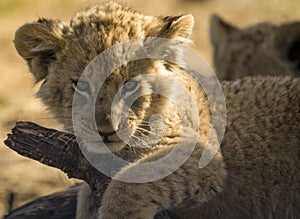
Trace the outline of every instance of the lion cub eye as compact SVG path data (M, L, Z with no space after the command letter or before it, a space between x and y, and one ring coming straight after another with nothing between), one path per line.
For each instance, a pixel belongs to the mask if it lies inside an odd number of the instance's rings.
M128 94L129 92L129 96L132 92L133 94L139 87L139 83L137 81L132 80L125 82L125 83L123 87L123 92Z
M77 92L82 93L90 93L90 87L88 82L82 81L73 81L72 84L72 86Z

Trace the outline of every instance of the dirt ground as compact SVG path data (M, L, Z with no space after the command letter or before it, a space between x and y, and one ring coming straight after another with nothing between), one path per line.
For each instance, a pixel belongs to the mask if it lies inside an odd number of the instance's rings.
M64 173L56 169L48 167L18 155L4 146L3 142L7 134L17 121L32 121L48 127L62 129L59 125L55 123L38 100L34 99L34 94L38 87L33 85L31 76L24 61L17 55L12 42L15 30L24 23L33 21L40 17L57 18L67 21L77 10L95 3L95 1L73 0L0 0L0 73L1 77L0 84L0 218L7 213L8 206L7 201L10 194L15 193L14 208L36 198L68 187L74 184L74 180L69 180ZM153 15L175 15L187 13L192 13L195 17L195 29L193 38L196 50L211 64L211 47L208 36L208 24L209 18L213 13L217 13L229 21L241 27L263 21L269 21L275 23L287 22L300 19L300 0L287 0L283 1L277 0L187 0L128 0L128 4L139 11Z

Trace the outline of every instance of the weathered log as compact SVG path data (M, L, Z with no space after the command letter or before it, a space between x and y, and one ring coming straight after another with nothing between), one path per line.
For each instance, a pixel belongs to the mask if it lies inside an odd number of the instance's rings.
M46 128L31 122L18 122L12 130L12 132L4 142L7 146L21 155L38 161L43 164L60 169L68 175L68 177L81 179L87 182L90 186L92 190L95 202L95 206L98 208L101 202L101 198L107 186L111 179L100 172L89 163L82 153L74 135L64 132ZM47 196L38 199L10 212L4 219L28 219L45 218L49 219L66 218L74 218L75 214L78 186L76 188ZM169 213L165 211L155 216L156 219L166 219L170 218ZM64 212L62 212L61 207L60 206L65 205Z
M9 147L21 155L38 161L48 166L51 166L59 169L66 173L71 178L84 179L87 183L95 178L99 179L98 177L106 179L108 178L93 167L86 159L81 152L74 135L64 132L46 128L30 122L18 122L12 130L12 134L8 134L8 138L3 142ZM96 174L96 178L92 176Z
M77 198L77 194L81 185L77 185L66 190L52 194L47 196L41 197L18 208L10 212L2 219L40 219L44 218L51 219L74 219L75 217Z
M30 122L18 122L12 130L12 134L8 134L8 138L4 141L6 145L21 155L38 161L46 165L60 169L68 175L68 177L81 179L87 182L92 189L97 208L100 204L102 195L104 192L106 187L110 180L110 178L100 172L90 164L81 152L74 135L64 132L46 128Z

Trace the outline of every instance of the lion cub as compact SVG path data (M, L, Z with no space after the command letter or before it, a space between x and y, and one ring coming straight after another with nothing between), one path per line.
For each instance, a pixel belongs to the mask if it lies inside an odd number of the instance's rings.
M278 79L274 78L260 79L259 83L254 79L223 84L229 109L227 116L227 133L222 144L222 155L220 149L206 167L199 168L199 159L210 138L215 133L211 123L212 115L206 95L195 79L176 61L181 59L180 45L187 43L193 27L194 19L191 15L159 17L143 15L117 3L108 3L89 8L78 13L67 23L56 20L40 19L36 22L26 24L17 30L14 41L17 51L27 62L36 82L44 81L37 95L42 100L56 119L64 125L66 130L73 131L72 116L73 98L74 94L82 98L80 103L94 102L94 106L86 114L96 121L80 120L80 130L93 140L98 138L103 141L112 152L119 155L125 160L134 161L114 174L117 177L110 182L102 198L100 208L96 210L87 185L80 191L76 218L127 219L151 219L159 212L169 210L171 217L176 218L265 218L271 216L270 212L279 218L283 215L297 216L299 171L293 171L293 177L289 177L289 171L299 168L299 138L295 137L299 130L299 109L295 105L299 104L299 91L298 80L291 78ZM171 62L149 57L122 63L106 78L98 93L94 76L81 78L83 72L92 68L86 67L101 53L121 43L139 39L141 44L146 44L146 38L158 42L153 38L162 38L173 40L171 44L156 44L157 48L145 48L159 53L162 57L171 56L175 61ZM130 173L137 167L160 160L177 148L180 153L171 160L170 165L186 153L185 148L194 138L195 130L197 135L194 149L186 161L168 175L158 179L153 174L153 179L143 183L129 183L117 179ZM190 109L194 108L182 97L182 92L187 92L197 109L196 116L190 110L182 116L177 105L164 96L153 92L158 89ZM169 166L164 163L148 171L158 174L168 171ZM163 127L164 133L158 140L152 136L154 130ZM95 74L106 68L108 61L96 62L98 70ZM129 49L116 49L116 55L122 57L127 55ZM85 145L88 152L98 151L97 145ZM122 139L117 133L126 129L127 140ZM128 106L126 100L131 98L135 100ZM200 128L194 129L194 122L199 122ZM149 174L139 171L137 177ZM281 99L272 98L273 93ZM179 147L175 147L181 142L185 143ZM125 108L129 115L125 117ZM281 203L280 198L285 198Z
M228 23L216 15L211 17L210 28L210 36L214 51L213 59L218 75L221 80L233 80L248 76L255 76L259 75L264 76L271 75L275 76L284 75L289 75L300 76L300 22L295 22L283 24L279 26L266 22L257 24L252 26L240 29Z

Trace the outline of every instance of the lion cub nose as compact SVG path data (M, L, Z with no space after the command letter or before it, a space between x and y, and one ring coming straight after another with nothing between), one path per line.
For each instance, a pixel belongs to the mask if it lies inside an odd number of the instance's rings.
M110 114L106 113L100 113L96 115L96 122L99 133L101 135L104 137L107 137L111 135L115 134L115 131L113 127L111 122L111 118Z

